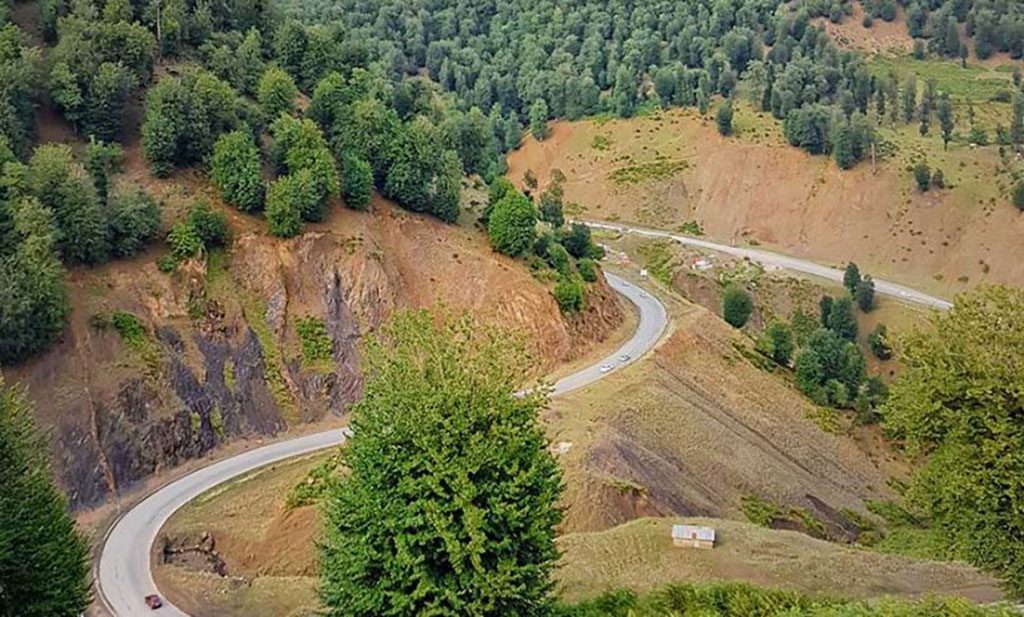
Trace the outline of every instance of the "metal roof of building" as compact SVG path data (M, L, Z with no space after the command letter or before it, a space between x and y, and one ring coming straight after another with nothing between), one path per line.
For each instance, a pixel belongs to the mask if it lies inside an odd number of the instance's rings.
M715 529L710 527L687 525L672 525L672 538L685 539L692 539L696 534L696 539L715 542Z

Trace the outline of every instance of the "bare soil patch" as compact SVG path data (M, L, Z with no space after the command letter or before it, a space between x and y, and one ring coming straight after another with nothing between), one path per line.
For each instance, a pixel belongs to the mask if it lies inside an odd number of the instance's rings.
M554 168L566 174L565 195L581 218L615 220L674 230L696 222L712 240L755 245L836 266L853 260L875 275L948 296L984 282L1024 284L1024 264L1014 254L1024 231L1024 218L1009 202L1010 179L996 170L1003 168L996 147L974 148L953 144L945 151L936 135L921 139L913 126L886 134L898 149L890 159L873 166L869 160L848 171L840 171L830 159L805 153L782 143L780 125L768 115L738 104L735 123L740 134L732 139L718 135L712 122L691 110L670 110L628 120L555 122L550 138L540 143L530 137L510 158L509 177L519 184L526 170L533 170L544 187ZM681 161L687 165L670 178L653 179L624 186L613 181L615 171L659 160ZM914 187L909 168L922 157L943 171L950 189L921 193Z

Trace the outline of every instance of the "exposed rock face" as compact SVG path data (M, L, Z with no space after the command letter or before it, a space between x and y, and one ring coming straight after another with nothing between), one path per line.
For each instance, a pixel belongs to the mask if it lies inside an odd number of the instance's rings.
M10 378L27 384L42 425L52 432L55 469L75 508L91 507L150 475L206 453L219 444L240 436L272 435L294 424L343 413L360 396L362 383L358 350L359 341L401 307L444 304L524 333L536 350L543 370L578 355L613 331L624 318L618 298L602 283L591 288L586 312L564 320L549 292L520 265L494 254L476 235L378 203L374 215L342 212L297 238L283 242L255 232L238 232L226 256L184 265L171 277L156 270L154 254L92 270L74 271L72 278L73 316L63 340L47 354L10 371ZM332 349L332 362L311 363L305 360L295 322L308 316L323 320ZM131 313L147 328L143 341L125 341L108 318L118 312Z

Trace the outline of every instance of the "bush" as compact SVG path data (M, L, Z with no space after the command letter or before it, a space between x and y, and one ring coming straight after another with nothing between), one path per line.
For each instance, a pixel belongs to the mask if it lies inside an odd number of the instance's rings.
M756 346L757 350L768 357L781 366L788 366L791 360L794 349L794 340L792 330L786 323L779 321L773 321L758 338Z
M219 135L242 126L250 113L245 103L230 86L205 70L189 71L181 78L170 76L163 78L147 92L142 130L142 147L153 174L166 177L174 167L198 163L210 154Z
M589 258L582 258L577 263L577 269L583 280L589 283L595 283L598 279L598 269L595 261Z
M196 229L186 221L182 221L177 223L173 226L168 234L167 241L170 246L172 254L176 259L174 265L181 260L193 257L199 254L203 249L203 242Z
M551 241L547 246L545 257L548 264L563 276L567 276L571 274L572 270L572 260L565 248L561 245Z
M64 327L70 309L66 284L66 273L56 256L53 239L54 227L51 214L35 198L26 198L15 208L13 226L20 240L13 252L0 258L0 357L0 364L5 365L20 361L46 348L55 341Z
M195 231L202 242L204 248L208 249L226 245L228 236L226 216L221 212L214 212L205 201L198 201L191 207L186 221Z
M938 189L944 189L945 187L944 175L941 169L935 169L932 173L930 184L931 184L931 188Z
M856 301L860 309L864 312L870 312L875 307L875 289L873 279L869 276L864 276L857 284L855 292Z
M736 328L742 328L747 322L753 310L753 299L749 292L741 286L735 285L729 285L724 291L722 296L723 312L723 317L726 322Z
M927 164L923 162L921 162L916 164L913 170L914 177L918 188L921 192L925 192L930 188L931 178L930 170Z
M858 325L853 310L853 303L850 296L845 295L833 300L827 319L827 328L843 339L852 341L856 339L858 334Z
M716 115L716 125L719 133L724 136L728 136L732 134L733 130L732 124L733 118L733 109L731 100L726 100L719 108Z
M571 276L561 276L553 291L553 294L560 308L563 313L570 313L577 312L583 309L584 305L584 287L581 279Z
M604 257L604 251L593 243L590 229L585 224L579 223L573 223L568 232L561 239L562 244L572 256L578 259L588 257L598 260Z
M161 214L159 206L154 199L141 190L117 194L110 200L108 212L112 250L116 256L125 257L133 255L140 251L144 245L154 237L159 230L161 223Z
M1015 187L1013 193L1013 204L1020 210L1024 211L1024 182L1019 182Z
M303 359L308 363L329 362L333 354L333 343L328 333L325 323L321 319L311 316L297 319L296 326L296 331L301 341Z
M892 356L892 350L887 340L887 327L883 324L879 324L868 334L868 344L874 356L880 360L889 360Z
M108 221L92 183L81 166L76 162L69 146L62 144L45 144L37 147L28 164L25 180L27 191L52 213L57 232L54 237L61 256L67 261L93 265L105 263L110 257L110 242Z

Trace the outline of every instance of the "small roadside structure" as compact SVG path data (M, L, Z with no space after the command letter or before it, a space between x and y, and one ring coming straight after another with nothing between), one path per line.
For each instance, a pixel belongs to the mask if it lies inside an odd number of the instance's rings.
M681 525L673 525L671 535L674 546L691 548L710 549L714 547L716 534L714 528L702 526L688 525L683 524Z

